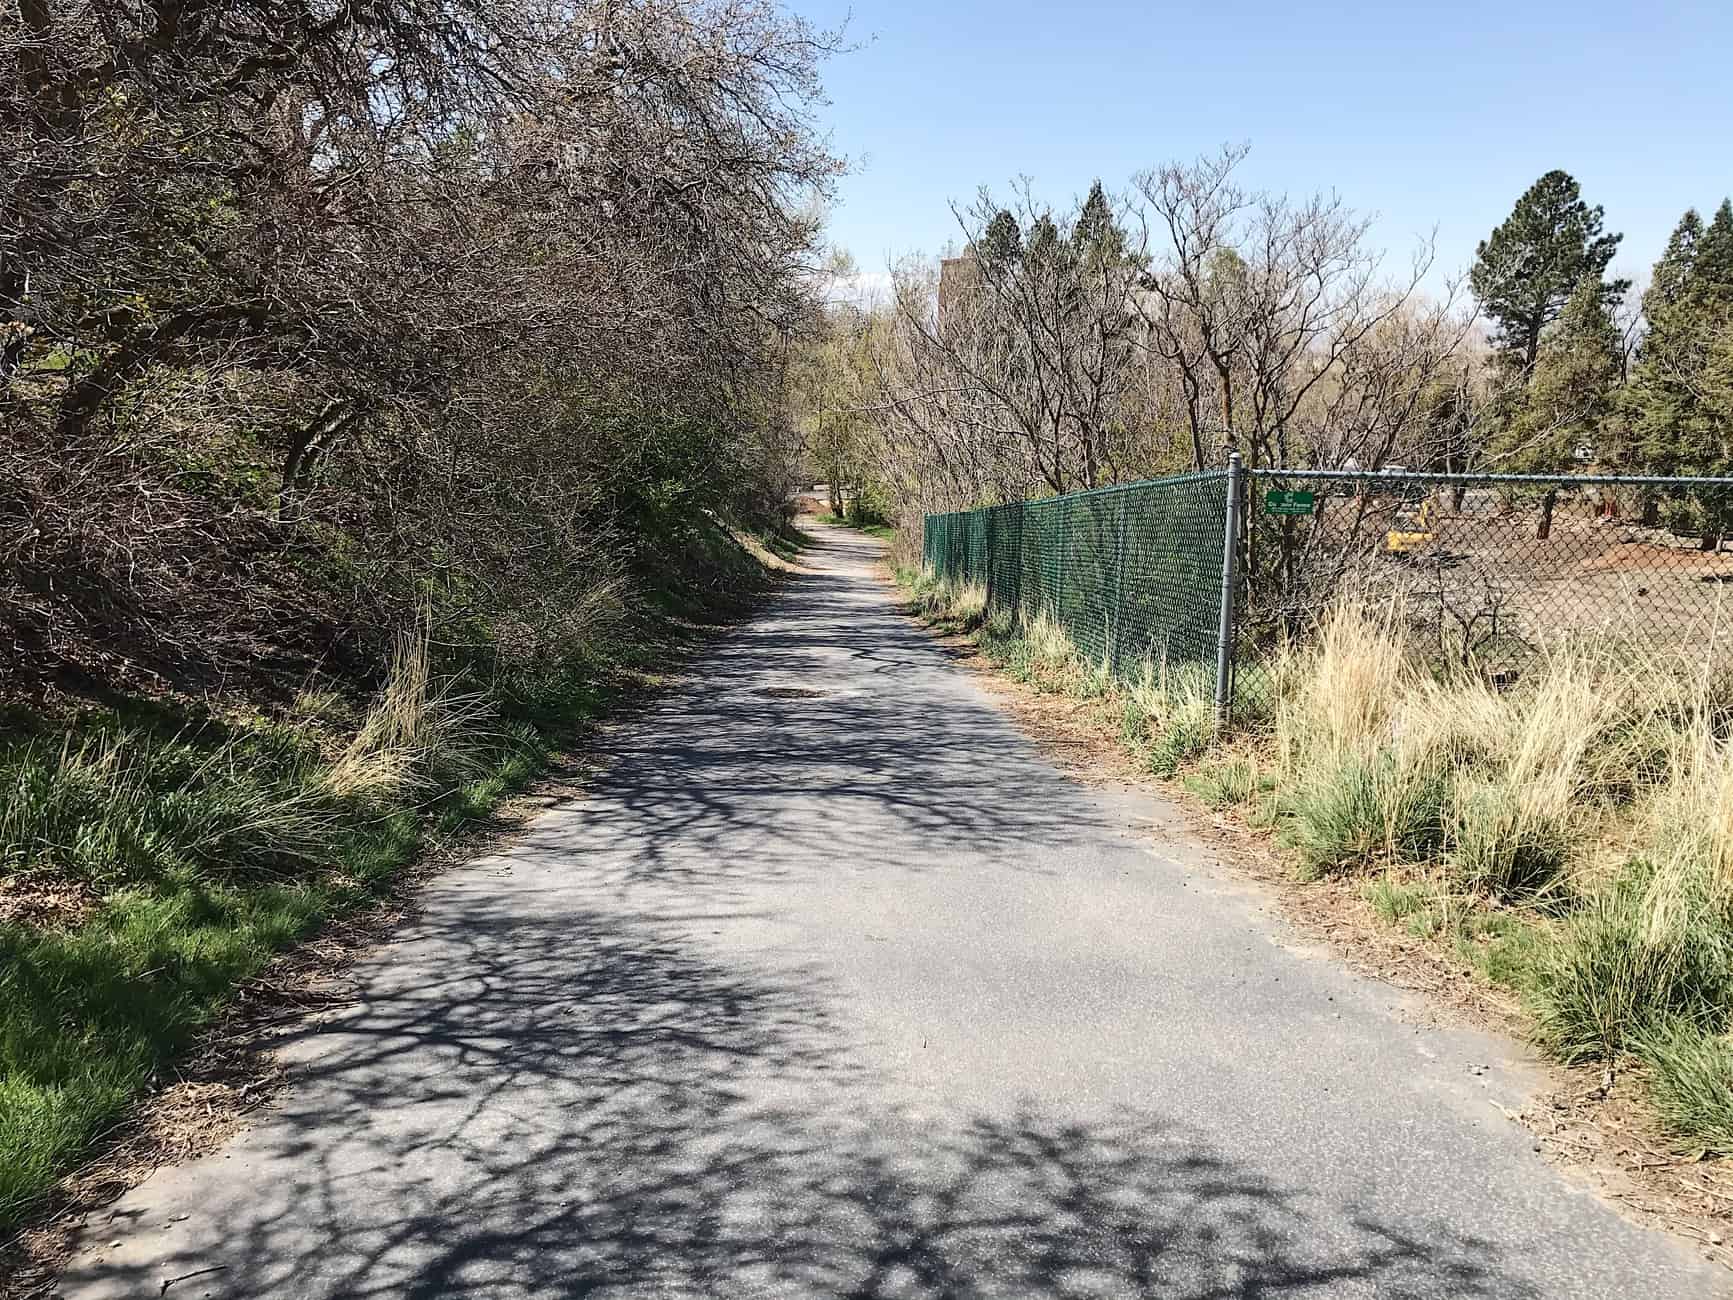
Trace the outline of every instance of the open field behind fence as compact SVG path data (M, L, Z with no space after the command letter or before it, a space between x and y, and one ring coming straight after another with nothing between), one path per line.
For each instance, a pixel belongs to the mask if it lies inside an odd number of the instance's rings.
M1235 468L926 518L924 564L940 580L984 587L990 612L1058 623L1082 652L1120 676L1220 668L1219 701L1261 695L1273 657L1342 592L1392 609L1430 658L1479 670L1500 684L1516 679L1537 654L1566 640L1719 664L1733 641L1733 559L1715 526L1733 500L1733 480L1580 475L1555 477L1315 471L1245 471ZM1224 577L1232 597L1223 620Z

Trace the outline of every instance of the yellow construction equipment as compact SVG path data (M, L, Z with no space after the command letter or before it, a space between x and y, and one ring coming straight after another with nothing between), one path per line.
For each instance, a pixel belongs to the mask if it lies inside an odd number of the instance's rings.
M1432 524L1435 508L1435 496L1429 492L1419 501L1407 500L1398 503L1394 526L1386 532L1385 552L1395 555L1410 555L1426 549L1434 539Z

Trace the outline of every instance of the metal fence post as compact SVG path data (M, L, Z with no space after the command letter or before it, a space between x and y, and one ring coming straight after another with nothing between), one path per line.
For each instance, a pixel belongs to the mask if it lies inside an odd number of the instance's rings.
M1069 626L1064 615L1065 572L1069 560L1070 520L1071 503L1061 496L1059 514L1059 541L1057 550L1054 621L1069 633Z
M1118 675L1123 617L1126 522L1126 494L1122 491L1115 494L1115 504L1117 509L1113 593L1111 607L1112 628L1108 654L1110 675Z
M1229 717L1234 663L1235 616L1234 605L1237 546L1240 528L1243 464L1240 453L1230 453L1227 472L1215 693L1215 713L1218 727L1225 725Z

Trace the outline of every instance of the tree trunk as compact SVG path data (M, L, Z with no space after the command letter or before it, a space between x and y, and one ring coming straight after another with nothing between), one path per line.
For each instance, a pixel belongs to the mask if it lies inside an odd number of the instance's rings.
M1538 540L1545 540L1550 537L1552 527L1554 510L1557 498L1557 490L1547 491L1542 500L1541 513L1536 535Z
M330 440L354 423L360 413L350 409L347 400L337 398L327 403L318 414L292 437L282 465L278 501L278 518L285 518L293 500L308 484L318 459Z

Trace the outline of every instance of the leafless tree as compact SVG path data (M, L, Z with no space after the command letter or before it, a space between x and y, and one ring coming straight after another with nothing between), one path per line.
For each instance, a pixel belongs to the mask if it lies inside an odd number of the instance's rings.
M1008 209L984 191L970 209L956 211L968 251L947 265L953 284L940 287L918 268L903 267L896 276L896 328L885 359L885 418L905 444L921 448L916 478L935 470L961 502L988 495L1089 488L1122 476L1130 470L1127 399L1137 378L1135 291L1142 262L1142 234L1122 203L1102 195L1095 210L1082 205L1062 214L1035 202L1025 181ZM1015 231L1014 244L995 249L988 239L995 222Z
M453 602L486 621L539 602L519 576L548 568L605 586L646 510L757 504L779 497L791 472L775 349L807 309L804 271L816 247L815 204L839 168L810 122L820 61L836 40L760 0L408 0L383 6L324 5L306 0L0 0L0 454L0 603L41 660L54 662L47 623L133 628L141 656L160 666L218 644L225 609L257 607L246 637L284 635L296 605L331 638L382 625L435 567Z
M1423 393L1466 335L1471 322L1448 285L1442 301L1420 303L1417 292L1433 263L1431 245L1422 245L1401 278L1381 280L1382 257L1368 245L1369 221L1350 212L1338 197L1315 196L1302 201L1245 191L1233 178L1247 151L1238 147L1192 163L1172 164L1141 174L1135 183L1149 206L1150 224L1164 236L1140 301L1148 325L1146 346L1178 373L1195 465L1201 469L1224 451L1242 451L1250 468L1357 462L1374 469L1413 431Z

